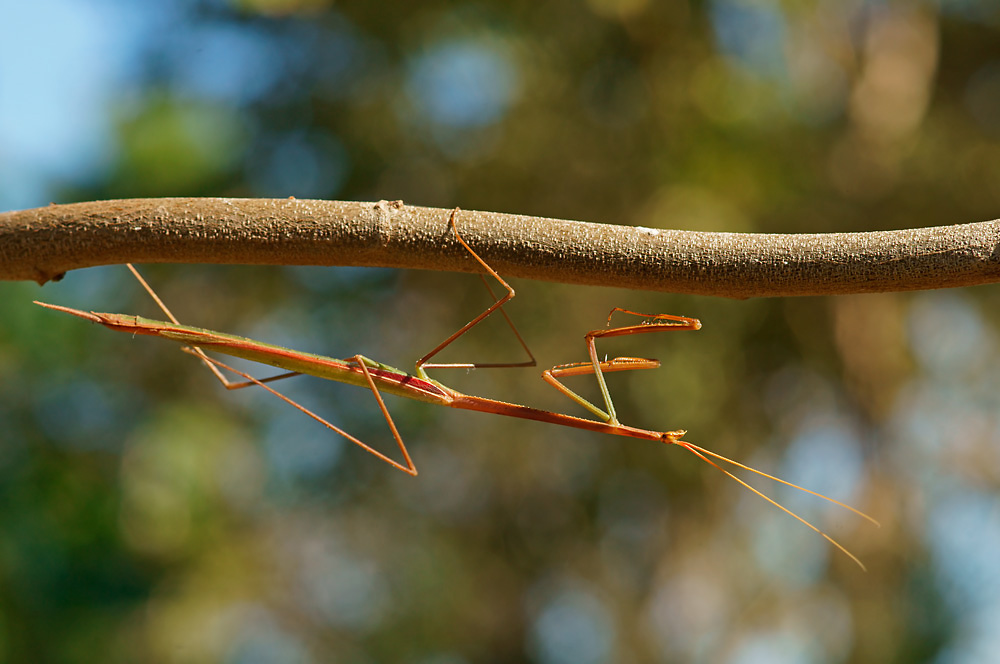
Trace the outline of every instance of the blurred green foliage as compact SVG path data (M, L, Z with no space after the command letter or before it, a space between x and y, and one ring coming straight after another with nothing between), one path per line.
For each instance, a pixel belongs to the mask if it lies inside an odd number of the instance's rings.
M421 474L406 478L262 392L225 393L200 366L166 343L114 334L31 306L32 298L78 307L154 315L154 308L122 267L76 271L53 285L3 284L0 301L0 662L542 662L974 662L995 654L1000 591L1000 435L996 289L738 302L520 282L509 310L544 367L584 359L583 332L601 326L610 307L698 316L706 327L696 334L613 340L602 352L662 358L660 371L608 377L622 421L655 429L687 428L692 441L856 505L884 523L881 530L805 497L757 484L838 537L869 566L866 575L810 531L679 449L388 399ZM995 217L1000 200L1000 15L993 2L871 2L847 0L332 3L319 0L183 2L128 53L134 76L107 105L117 130L107 148L110 166L63 185L60 202L138 196L280 196L380 200L695 230L778 232L862 231L967 222ZM183 321L325 354L363 354L403 368L486 306L478 280L453 275L350 269L153 266L143 271ZM370 394L345 386L295 378L281 389L365 440L391 450L391 440ZM577 409L526 369L438 375L459 390L577 414ZM519 359L501 320L457 342L448 358Z

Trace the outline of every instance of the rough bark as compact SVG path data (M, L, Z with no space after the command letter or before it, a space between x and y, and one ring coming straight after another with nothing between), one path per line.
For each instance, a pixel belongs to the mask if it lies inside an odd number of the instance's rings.
M996 282L1000 276L1000 221L893 231L822 234L738 234L652 229L463 210L458 215L458 229L473 248L502 275L557 282L737 298L879 292L957 287ZM283 199L167 198L96 201L0 213L0 280L52 281L71 269L129 262L373 266L470 272L479 267L455 241L447 223L451 210L409 206L399 202L354 202Z

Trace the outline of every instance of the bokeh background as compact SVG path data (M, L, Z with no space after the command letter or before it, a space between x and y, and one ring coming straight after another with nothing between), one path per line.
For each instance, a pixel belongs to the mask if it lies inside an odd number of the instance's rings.
M680 449L388 399L422 474L405 477L261 391L224 392L198 363L159 340L127 337L34 307L32 298L101 311L157 313L120 265L72 272L60 284L0 283L0 662L414 662L661 663L994 662L1000 647L1000 291L995 287L894 295L731 301L518 281L510 311L544 367L584 359L583 332L601 326L611 306L700 317L702 332L608 341L606 353L661 357L662 370L610 376L621 419L641 427L690 429L690 440L856 505L883 522L880 529L812 498L757 484L839 538L869 566L866 574L816 535ZM0 4L0 210L123 196L230 196L389 200L667 228L768 232L867 231L994 219L1000 209L1000 7L991 0L676 0L408 2L35 0ZM340 357L361 353L406 368L487 304L480 284L467 275L356 269L147 266L143 271L183 321ZM363 439L393 449L370 393L347 386L295 378L282 388ZM541 382L535 369L438 374L458 389L572 413L581 411ZM451 361L522 359L503 324L484 326L448 350Z

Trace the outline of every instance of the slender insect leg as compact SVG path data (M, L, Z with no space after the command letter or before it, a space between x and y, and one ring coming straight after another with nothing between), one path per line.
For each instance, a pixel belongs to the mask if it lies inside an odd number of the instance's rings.
M219 368L224 369L244 378L249 384L259 386L318 422L390 465L412 476L416 476L418 472L415 466L374 381L367 367L366 358L357 354L354 359L365 376L394 438L406 461L406 465L401 464L363 442L359 439L321 417L302 405L267 385L264 380L259 380L220 361L206 356L199 356L205 361ZM199 355L193 347L184 347L183 351L195 355Z
M257 384L257 379L241 382L230 381L208 357L200 347L190 347L193 352L213 374L227 390L241 389ZM173 324L182 325L162 300L131 263L126 263L127 267L140 284L156 303L161 310ZM262 382L270 382L298 375L298 372L288 372L259 380Z
M497 280L508 293L497 299L483 274L479 276L495 302L472 320L446 339L416 362L416 374L422 378L428 378L425 368L495 368L536 366L536 360L514 324L502 307L516 295L514 289L477 254L464 240L458 230L456 222L458 207L451 214L449 222L456 239L485 270L491 276ZM520 363L429 363L429 360L488 316L497 310L501 313L522 347L530 359Z
M666 314L643 314L616 307L608 316L608 325L615 311L646 318L643 324L593 330L584 335L590 361L586 362L559 365L543 372L543 379L558 390L609 424L620 424L604 376L605 372L658 368L660 364L658 360L642 358L622 357L603 362L598 359L595 339L670 330L699 330L702 324L696 319ZM595 374L607 411L602 410L569 388L557 379L563 376Z
M559 378L567 376L590 375L595 373L593 362L588 361L559 365L553 367L542 372L542 378L556 389L588 410L604 422L610 422L611 416L607 413L562 383ZM654 359L625 357L618 357L611 360L606 360L599 363L602 373L643 369L652 369L660 366L660 362Z

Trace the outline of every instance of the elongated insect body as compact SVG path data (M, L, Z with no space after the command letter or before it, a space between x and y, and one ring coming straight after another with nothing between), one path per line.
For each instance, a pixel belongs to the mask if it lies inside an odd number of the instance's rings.
M848 505L740 463L683 440L684 430L662 431L647 430L620 424L603 373L656 368L660 363L653 359L625 357L598 360L596 339L664 331L699 330L702 323L696 319L665 314L644 314L617 308L609 314L607 327L590 331L584 336L590 360L553 367L542 372L543 379L597 418L589 419L461 393L426 375L429 368L535 367L535 358L502 308L516 293L464 240L456 227L457 209L448 220L455 237L475 261L507 291L492 305L418 361L412 374L358 355L343 360L300 351L216 331L182 325L132 266L127 266L171 322L130 315L89 312L38 302L40 306L77 316L117 331L160 337L181 344L185 351L198 356L228 390L258 385L390 465L414 476L418 472L381 396L385 393L433 404L560 425L584 430L675 445L683 448L823 536L864 569L863 564L843 546L821 530L716 463L720 461L821 498L849 510L877 525L874 519ZM405 462L399 463L265 384L303 373L368 389L373 393ZM446 346L497 310L503 315L530 360L506 364L436 364L429 361ZM206 350L265 364L289 372L262 379L255 378L205 354ZM603 409L564 386L561 377L594 374L603 400ZM640 324L610 327L611 317L617 313L640 317ZM226 378L223 371L243 377L246 381L235 383Z
M234 335L130 315L79 311L68 307L36 302L41 306L87 319L114 330L163 338L188 346L197 347L272 366L299 374L305 374L367 388L368 384L364 373L353 359L343 360L295 350ZM376 380L381 391L415 400L448 405L453 391L433 381L420 378L385 364L370 361L367 365L370 373Z

